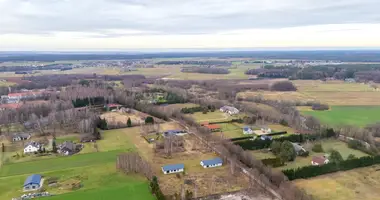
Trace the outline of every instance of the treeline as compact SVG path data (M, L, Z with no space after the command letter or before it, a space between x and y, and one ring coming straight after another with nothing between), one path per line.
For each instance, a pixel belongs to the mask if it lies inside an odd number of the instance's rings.
M188 73L197 73L214 74L228 74L231 72L228 69L224 68L219 68L201 67L186 67L181 69L181 72Z
M205 61L189 60L186 60L182 61L161 61L155 64L162 65L197 65L214 66L231 66L231 62L218 60L209 60Z
M37 66L0 66L0 72L21 72L37 70L55 70L70 69L68 68L72 69L73 64L49 64L51 65Z
M338 162L331 162L327 164L325 164L321 166L307 166L295 169L291 169L283 170L282 172L287 176L289 180L293 180L302 178L302 179L314 177L330 173L341 171L345 171L357 168L371 166L371 165L380 164L380 156L365 156L367 157L356 158L345 160Z
M214 112L216 109L217 108L213 105L210 105L206 106L200 106L187 108L186 106L186 108L182 108L181 111L182 113L187 114L192 114L196 112L205 112L207 113L209 111Z

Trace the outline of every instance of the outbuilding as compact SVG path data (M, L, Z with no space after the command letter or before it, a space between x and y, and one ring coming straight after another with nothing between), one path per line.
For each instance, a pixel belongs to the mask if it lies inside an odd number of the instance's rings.
M38 174L34 174L28 177L27 178L24 183L23 187L24 191L29 191L38 190L42 185L42 176Z
M213 158L215 159L203 160L199 164L205 168L209 168L222 166L223 164L223 160L220 158Z
M169 165L163 166L162 169L163 173L166 174L176 173L183 172L184 170L184 164L171 164Z
M244 135L249 134L253 134L253 131L250 127L246 126L243 128L243 134L246 134Z

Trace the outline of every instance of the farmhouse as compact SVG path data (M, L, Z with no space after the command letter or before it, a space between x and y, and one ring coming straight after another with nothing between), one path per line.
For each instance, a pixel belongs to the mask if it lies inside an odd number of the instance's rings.
M322 156L314 156L312 159L311 164L314 166L320 166L326 164L330 163L329 162L329 161L326 157Z
M220 131L221 127L219 125L215 124L210 124L212 125L205 125L204 127L208 128L211 132L213 132Z
M121 108L123 106L119 104L108 104L104 106L106 108L104 109L110 110L117 109L117 110Z
M17 133L12 136L12 141L15 141L13 142L17 141L28 140L31 136L31 134L25 133Z
M231 114L229 115L234 115L239 113L239 110L237 108L229 106L224 106L220 108L220 111L226 113Z
M253 131L250 127L246 126L243 128L243 134L253 134Z
M165 131L163 135L164 137L173 136L182 136L188 133L184 130L167 130L169 131Z
M17 103L22 100L27 99L29 99L41 97L43 96L43 93L41 92L31 92L27 91L29 92L13 93L8 94L8 100L7 98L8 103Z
M23 187L24 191L29 191L38 190L42 185L42 176L38 174L34 174L28 177L27 178L24 183Z
M184 170L184 164L170 164L172 165L167 165L162 167L162 170L164 174L168 174L175 173L183 172Z
M223 164L223 162L221 158L213 158L215 159L206 160L202 160L200 163L201 166L205 168L209 168L222 166Z
M26 144L24 149L24 153L33 153L38 151L42 146L40 143L33 141L30 142Z
M70 141L66 141L64 142L60 145L58 147L58 152L65 155L70 155L74 154L78 152L82 149L82 145L78 145Z

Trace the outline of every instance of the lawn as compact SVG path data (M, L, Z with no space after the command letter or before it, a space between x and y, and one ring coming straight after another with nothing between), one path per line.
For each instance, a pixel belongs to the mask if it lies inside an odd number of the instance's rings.
M358 200L356 199L365 200L372 200L379 199L380 193L380 165L375 165L373 166L364 168L360 168L348 171L334 173L326 175L316 177L309 179L299 179L293 182L299 187L305 190L309 194L310 194L317 200Z
M54 171L59 170L76 167L90 166L102 163L112 162L116 162L116 156L122 152L124 152L120 150L115 151L101 152L75 155L67 157L63 157L47 159L18 163L4 164L0 170L0 177L15 175L27 174L36 173L47 171Z
M231 116L218 110L214 111L216 112L209 112L206 114L201 113L203 112L197 112L193 114L189 114L189 116L193 117L196 121L201 122L217 122L230 120L234 119L243 118L244 116L244 114L240 113L241 114Z
M58 196L46 198L47 199L98 199L113 198L120 199L120 195L125 195L134 199L142 198L147 199L154 199L152 195L150 195L146 179L137 175L129 175L127 176L120 172L116 171L115 165L112 161L111 163L107 163L84 167L70 168L56 171L44 172L38 172L46 178L53 177L58 178L58 183L61 187L50 187L46 185L44 187L47 191ZM22 184L28 175L13 176L0 178L0 185L1 191L7 191L0 194L0 199L11 199L11 197L15 197L22 194L21 187L22 189ZM71 190L70 183L80 181L82 188L75 190Z
M319 119L323 123L331 125L348 125L363 126L380 121L380 115L378 114L380 111L380 106L331 106L331 109L327 111L302 111L303 114L313 116Z
M239 137L248 136L243 134L242 126L244 126L243 124L233 123L220 123L222 124L217 124L222 127L221 128L223 132L224 137L229 138L235 138ZM215 134L219 134L221 133L217 133Z

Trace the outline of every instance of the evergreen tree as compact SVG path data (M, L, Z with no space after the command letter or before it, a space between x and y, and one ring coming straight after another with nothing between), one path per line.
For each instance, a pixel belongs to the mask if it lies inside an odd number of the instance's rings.
M127 122L127 126L130 127L132 127L132 123L130 118L128 118Z
M271 147L271 151L272 149L273 154L278 155L281 151L281 142L273 141L270 147Z
M148 124L154 124L154 120L153 117L149 116L147 118L146 116L145 123Z
M281 151L279 155L280 158L284 161L293 161L296 157L296 153L292 144L288 141L284 141L281 145Z
M339 152L335 150L332 150L330 155L329 158L330 162L338 164L342 161L343 161L343 158Z
M52 151L53 153L57 153L56 139L54 136L52 143Z

